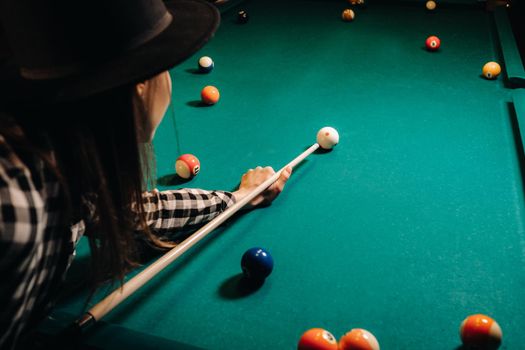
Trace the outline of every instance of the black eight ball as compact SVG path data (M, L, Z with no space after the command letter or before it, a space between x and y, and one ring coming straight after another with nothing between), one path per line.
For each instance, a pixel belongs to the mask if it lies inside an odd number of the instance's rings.
M242 10L238 12L238 14L237 19L238 23L244 24L248 22L249 17L247 12L243 10Z

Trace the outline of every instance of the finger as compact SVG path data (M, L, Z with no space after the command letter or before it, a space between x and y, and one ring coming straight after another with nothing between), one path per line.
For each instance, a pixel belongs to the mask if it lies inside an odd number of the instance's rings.
M270 166L266 166L264 169L265 172L272 175L275 173L274 169Z
M285 173L286 179L287 180L289 179L293 171L293 168L290 166L289 166L285 168L283 172Z
M278 181L283 183L283 185L287 182L290 177L292 172L292 168L290 167L286 167L281 173L279 177Z
M276 183L277 183L280 192L281 191L283 190L286 183L290 177L291 175L291 169L290 167L286 167L281 173Z
M269 189L271 192L270 196L271 195L276 196L281 192L282 192L286 183L290 177L291 175L291 171L292 171L291 167L286 167L288 168L283 169L278 179Z

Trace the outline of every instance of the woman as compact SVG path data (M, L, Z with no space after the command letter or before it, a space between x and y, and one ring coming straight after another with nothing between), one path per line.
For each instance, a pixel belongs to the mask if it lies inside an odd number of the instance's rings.
M164 250L182 239L185 233L211 220L273 174L273 169L259 167L244 174L236 192L189 189L167 191L147 190L146 184L150 183L152 160L150 142L167 109L171 96L171 80L167 70L196 52L213 34L219 23L218 11L210 4L199 0L179 0L165 3L151 0L90 2L10 0L0 3L0 23L5 32L0 38L0 99L0 271L4 277L0 292L0 348L22 347L19 340L49 311L73 256L78 239L85 234L90 241L94 287L108 280L119 281L140 257L143 243ZM270 203L282 190L292 171L287 168L275 184L250 203L249 207Z

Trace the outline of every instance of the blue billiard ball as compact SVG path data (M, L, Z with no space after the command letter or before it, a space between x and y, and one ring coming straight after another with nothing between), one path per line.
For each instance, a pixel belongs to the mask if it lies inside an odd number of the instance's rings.
M241 260L241 267L245 277L252 280L262 281L271 274L274 265L272 256L263 248L251 248L244 253Z
M208 56L204 56L200 58L198 62L199 71L203 73L208 73L214 68L214 64L213 60L209 57Z

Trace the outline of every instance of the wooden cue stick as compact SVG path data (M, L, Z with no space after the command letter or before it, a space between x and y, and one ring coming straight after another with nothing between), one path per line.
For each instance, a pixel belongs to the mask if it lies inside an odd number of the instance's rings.
M186 239L181 243L166 253L160 258L106 297L87 312L78 320L76 321L76 325L82 329L99 320L129 296L141 287L179 257L243 207L275 182L279 177L282 171L288 167L294 167L319 148L319 144L315 143L310 147L260 185L255 188L252 192L233 205Z

